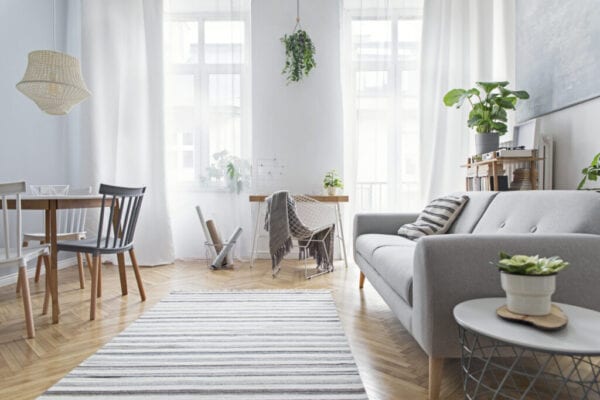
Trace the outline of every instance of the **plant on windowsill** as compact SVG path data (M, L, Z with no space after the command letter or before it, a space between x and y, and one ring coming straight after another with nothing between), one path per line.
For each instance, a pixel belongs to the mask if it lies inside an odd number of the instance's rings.
M567 268L569 264L558 257L542 258L538 256L516 255L511 256L501 251L499 262L495 263L501 273L501 284L506 293L508 310L517 314L536 316L548 315L551 311L551 297L555 290L557 273Z
M337 189L343 189L343 183L336 170L335 169L326 173L323 181L323 185L326 190L328 195L332 196L336 195Z
M251 169L250 163L246 160L230 154L225 150L212 154L213 161L207 169L207 176L201 176L201 181L205 186L215 188L226 188L231 192L239 193L250 185Z
M295 82L299 82L303 77L308 76L311 70L317 66L314 57L315 51L315 47L309 35L300 27L299 6L299 0L297 0L297 11L296 24L293 33L289 35L285 35L279 40L284 44L286 59L282 74L286 75L287 83Z
M467 124L469 128L474 128L476 132L475 141L477 154L482 154L497 150L499 146L499 137L507 132L507 110L515 110L518 99L524 100L529 98L529 94L525 91L520 90L514 91L507 89L508 81L500 82L475 82L479 88L463 89L452 89L444 96L443 101L446 106L460 108L466 100L472 105ZM483 90L483 94L479 89Z
M600 188L595 188L583 189L587 181L592 181L597 182L600 175L600 154L598 152L592 160L589 166L583 169L582 173L584 176L580 182L577 188L579 190L593 190L600 191Z

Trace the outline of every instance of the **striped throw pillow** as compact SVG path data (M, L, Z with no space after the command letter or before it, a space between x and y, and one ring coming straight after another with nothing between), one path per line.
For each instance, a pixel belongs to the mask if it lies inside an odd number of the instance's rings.
M416 222L403 225L398 231L398 235L405 237L412 240L416 240L424 236L438 234L442 234L448 231L454 221L458 216L469 199L466 195L461 196L447 195L434 200L426 206L419 216Z

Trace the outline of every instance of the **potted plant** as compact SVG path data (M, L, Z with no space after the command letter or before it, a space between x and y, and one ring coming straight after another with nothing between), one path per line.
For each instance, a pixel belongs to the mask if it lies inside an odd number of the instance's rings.
M529 94L525 91L513 91L506 88L509 84L508 80L501 82L476 82L477 87L469 89L452 89L444 96L443 101L446 106L460 108L466 100L472 106L467 123L468 127L476 130L475 142L477 154L482 154L497 150L499 146L499 137L507 132L507 110L514 110L518 99L529 99Z
M224 185L232 192L239 194L242 190L248 187L250 183L251 169L250 163L246 160L230 154L225 150L212 154L213 161L207 169L207 177L201 177L201 181L207 186L212 187L221 187Z
M297 29L291 34L282 36L281 41L285 47L285 51L286 59L282 74L286 75L288 83L300 81L304 76L308 76L310 72L316 65L314 57L315 51L315 47L309 35L303 29Z
M593 181L597 181L600 174L600 152L592 159L592 161L589 166L583 169L582 172L584 176L579 184L577 188L579 190L583 189L584 186L588 180Z
M324 178L323 183L324 188L327 190L328 195L332 196L336 195L337 188L343 189L343 183L336 170L332 170L327 172Z
M499 261L496 265L501 272L501 285L507 296L507 307L510 312L524 315L541 316L549 314L551 310L551 297L555 290L557 273L570 265L558 257L542 258L538 256L516 255L512 256L501 252Z

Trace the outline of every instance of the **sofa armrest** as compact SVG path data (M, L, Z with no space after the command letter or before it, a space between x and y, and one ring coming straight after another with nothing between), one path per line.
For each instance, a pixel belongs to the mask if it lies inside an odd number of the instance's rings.
M600 281L600 267L598 260L600 245L600 236L587 234L533 234L495 235L449 234L421 238L416 247L414 259L412 334L430 357L456 357L460 355L457 333L457 326L453 317L453 307L466 300L485 297L505 297L500 285L500 273L490 263L498 259L498 252L504 251L510 254L522 254L546 256L559 256L572 264L569 268L558 275L556 292L553 297L553 301L566 303L600 311L600 295L598 295L598 285Z

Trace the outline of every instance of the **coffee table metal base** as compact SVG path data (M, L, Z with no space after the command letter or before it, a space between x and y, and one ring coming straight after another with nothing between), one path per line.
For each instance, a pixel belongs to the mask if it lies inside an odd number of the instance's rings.
M465 398L470 400L481 399L550 399L554 400L565 399L600 399L600 358L582 355L566 355L539 351L509 344L480 335L463 327L459 327L460 340L462 349L462 358L461 363L464 379L463 383Z

